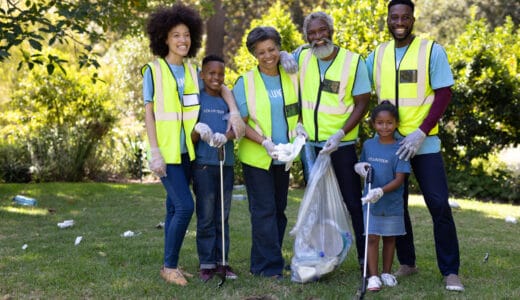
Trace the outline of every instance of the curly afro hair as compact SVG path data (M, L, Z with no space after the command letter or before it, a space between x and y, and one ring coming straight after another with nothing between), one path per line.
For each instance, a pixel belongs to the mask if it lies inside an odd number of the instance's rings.
M191 45L187 57L194 57L200 48L202 43L203 22L198 12L192 8L189 7L182 4L176 4L170 7L163 7L158 9L150 15L146 28L150 41L150 47L153 54L164 58L169 52L168 46L165 42L168 37L168 32L174 27L180 24L186 25L190 31Z

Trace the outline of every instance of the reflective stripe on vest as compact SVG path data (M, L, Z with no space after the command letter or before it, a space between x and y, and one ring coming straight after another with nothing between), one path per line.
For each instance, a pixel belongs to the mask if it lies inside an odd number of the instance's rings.
M200 107L198 96L199 90L196 71L190 63L184 63L185 74L184 83L184 94L182 100L178 93L177 82L167 62L163 59L158 59L144 67L150 67L154 84L154 112L158 144L162 155L166 163L177 164L181 163L180 148L181 150L180 139L181 126L183 126L185 134L186 140L185 140L190 160L195 160L195 152L193 143L191 139L191 133L197 121Z
M337 55L325 73L324 80L321 80L318 59L312 54L312 50L308 49L304 49L300 54L299 62L300 70L300 86L302 90L302 111L303 123L311 141L325 141L339 129L343 127L352 112L354 108L354 100L352 94L355 79L359 60L359 55L346 50L342 48L339 48ZM342 141L349 141L357 139L359 124L342 139Z
M256 131L259 135L272 138L272 125L270 100L260 73L257 68L243 75L248 110L249 114L248 121L248 125ZM299 108L296 112L287 108L293 107L298 105L298 93L297 76L288 74L281 68L279 68L282 92L284 104L284 113L288 127L287 135L291 143L296 135L296 126L298 119ZM239 141L238 154L239 158L243 163L263 169L268 170L272 160L263 146L247 138L244 138ZM293 115L287 117L287 111L293 112Z
M403 135L408 135L419 127L428 114L434 99L434 92L430 85L429 70L430 58L433 41L423 39L415 38L408 47L398 67L396 67L395 60L395 42L392 41L382 44L376 48L374 56L375 58L373 77L375 88L379 103L385 100L388 100L399 108L399 124L398 131ZM428 134L433 135L438 133L438 124ZM399 77L398 84L396 78Z

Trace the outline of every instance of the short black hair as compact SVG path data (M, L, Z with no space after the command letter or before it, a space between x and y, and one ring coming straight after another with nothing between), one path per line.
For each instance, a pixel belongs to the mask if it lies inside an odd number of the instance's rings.
M207 63L212 61L216 61L220 62L224 64L225 62L223 58L217 55L211 54L206 56L205 56L202 61L202 66L206 65Z
M276 45L279 49L281 46L281 36L275 28L268 26L258 26L251 30L248 35L246 41L246 46L249 52L254 55L255 47L256 47L256 43L268 40L272 40Z
M370 117L370 120L372 124L373 124L378 114L383 111L387 111L397 120L395 121L399 121L399 114L397 108L390 101L386 100L384 100L372 110Z
M413 13L414 11L414 3L410 0L391 0L388 4L388 9L389 11L391 7L395 5L402 4L411 7Z

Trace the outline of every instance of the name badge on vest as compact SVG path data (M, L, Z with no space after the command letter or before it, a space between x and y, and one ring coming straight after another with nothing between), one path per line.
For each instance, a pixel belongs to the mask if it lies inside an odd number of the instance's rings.
M400 70L399 73L399 79L400 83L417 83L417 70Z
M290 117L296 115L298 115L299 111L299 103L296 103L292 104L285 106L285 111L286 117Z
M337 94L339 91L340 82L327 79L324 79L322 83L323 89L323 91L330 92L328 93L333 93Z
M198 94L188 94L183 95L183 106L187 107L190 106L199 105L199 101Z

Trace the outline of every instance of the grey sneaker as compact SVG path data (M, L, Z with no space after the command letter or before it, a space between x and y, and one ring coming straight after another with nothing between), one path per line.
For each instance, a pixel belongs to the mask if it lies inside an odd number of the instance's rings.
M461 282L457 274L450 274L443 279L445 279L446 289L452 291L464 291L464 287Z
M404 265L400 265L399 269L393 274L397 277L402 277L412 275L418 273L418 268L415 266Z

